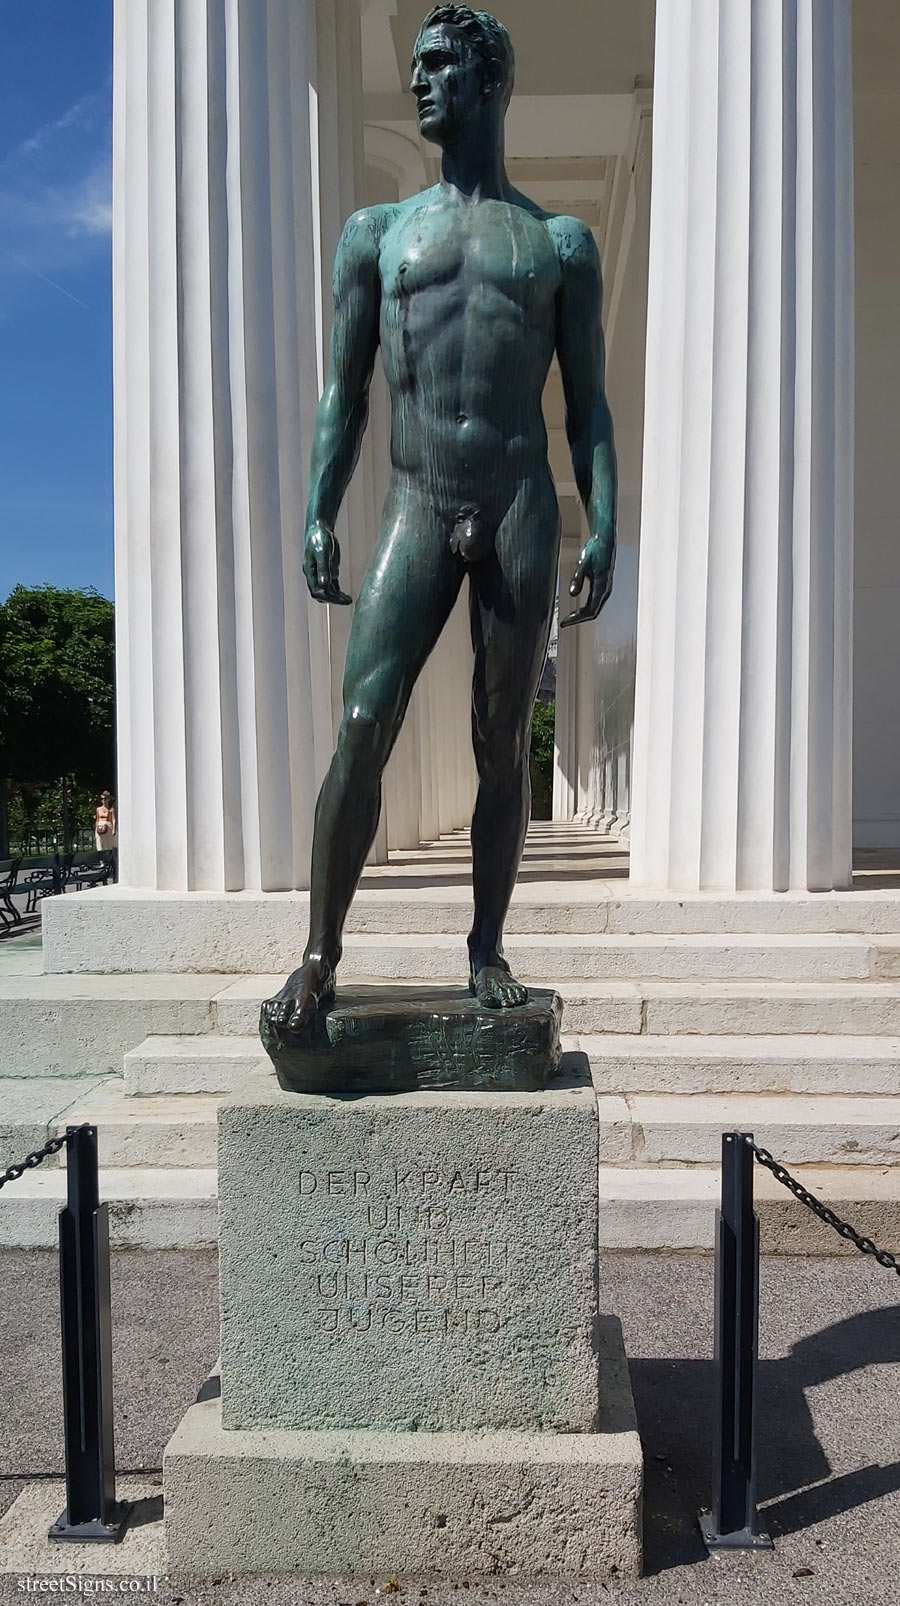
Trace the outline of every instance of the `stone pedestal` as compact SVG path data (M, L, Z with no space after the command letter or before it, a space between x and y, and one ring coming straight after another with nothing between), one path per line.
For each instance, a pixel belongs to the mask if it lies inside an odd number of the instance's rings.
M597 1310L597 1116L593 1088L575 1075L540 1093L439 1092L337 1100L285 1091L262 1072L220 1110L219 1142L222 1375L183 1419L165 1454L168 1563L173 1571L421 1572L564 1571L593 1575L640 1570L641 1458L620 1334Z

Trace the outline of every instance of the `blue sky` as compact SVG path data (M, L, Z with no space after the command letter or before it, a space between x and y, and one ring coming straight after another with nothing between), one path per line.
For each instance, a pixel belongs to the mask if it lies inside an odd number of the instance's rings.
M0 37L3 47L0 105L0 601L16 583L91 586L113 595L110 224L112 0L0 0Z

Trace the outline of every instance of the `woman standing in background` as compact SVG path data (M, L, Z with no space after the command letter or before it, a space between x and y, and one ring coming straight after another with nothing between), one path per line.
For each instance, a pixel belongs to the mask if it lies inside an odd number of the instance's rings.
M94 823L95 844L98 852L107 852L117 848L117 830L115 806L110 793L105 790L101 794L100 801L95 810Z

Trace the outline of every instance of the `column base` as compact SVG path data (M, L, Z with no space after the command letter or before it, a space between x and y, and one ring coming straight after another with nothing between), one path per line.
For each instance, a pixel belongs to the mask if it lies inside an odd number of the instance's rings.
M470 1578L481 1575L559 1573L585 1577L638 1576L641 1570L642 1458L620 1325L613 1317L600 1320L603 1406L598 1431L586 1434L256 1430L223 1429L217 1377L210 1380L173 1435L164 1456L165 1525L169 1572L202 1577L232 1572L355 1576L374 1573Z

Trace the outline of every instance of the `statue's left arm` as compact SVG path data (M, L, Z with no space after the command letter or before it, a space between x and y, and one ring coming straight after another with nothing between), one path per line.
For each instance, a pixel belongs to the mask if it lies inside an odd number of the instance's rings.
M558 294L556 344L566 402L566 428L577 487L587 515L589 534L578 560L568 592L575 599L588 584L587 598L577 610L559 621L563 626L596 618L611 593L616 539L617 472L612 420L605 392L605 347L601 322L602 282L599 255L591 231L581 222L568 218L551 220L561 267L561 282Z

